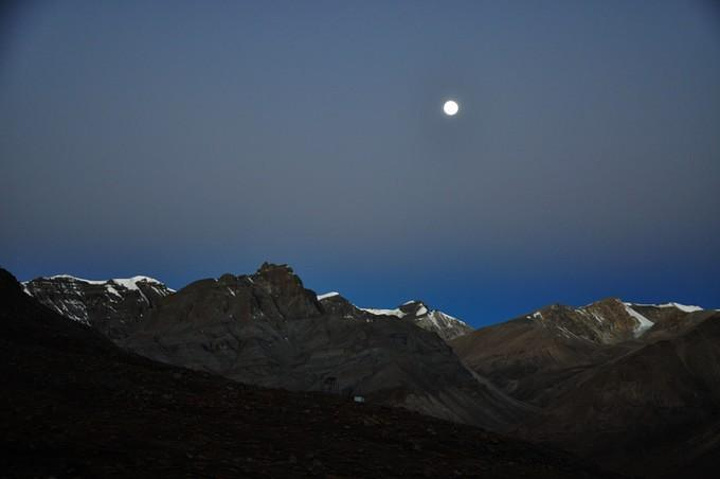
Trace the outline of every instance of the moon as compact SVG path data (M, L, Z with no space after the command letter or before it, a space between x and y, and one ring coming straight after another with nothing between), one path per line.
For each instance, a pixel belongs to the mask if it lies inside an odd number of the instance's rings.
M444 103L443 108L444 113L448 116L453 116L457 114L459 110L459 106L457 102L452 100L449 100Z

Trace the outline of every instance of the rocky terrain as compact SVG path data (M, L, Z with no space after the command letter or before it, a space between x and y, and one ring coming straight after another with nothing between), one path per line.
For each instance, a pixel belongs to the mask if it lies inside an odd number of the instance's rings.
M553 478L587 478L616 477L553 449L532 445L471 427L430 418L397 408L355 403L342 397L317 393L300 393L251 387L211 374L161 364L122 351L95 330L60 316L23 293L21 287L9 273L0 269L0 368L3 380L3 393L0 397L0 477L329 477L481 477L498 479L524 477Z
M479 330L450 342L466 365L514 397L540 407L542 412L528 419L515 433L532 440L561 447L619 471L651 477L680 477L692 470L693 477L713 477L720 463L717 459L720 446L720 394L720 313L674 303L659 305L640 305L608 299L580 308L553 305L508 322Z
M406 322L410 322L423 329L434 332L444 340L449 341L474 330L464 322L441 311L430 309L423 301L413 300L404 303L396 308L392 309L362 308L353 307L352 314L356 317L372 318L372 316L385 316L394 317ZM336 293L322 296L323 304L342 302L348 302L345 298Z
M417 326L415 319L428 315L415 302L405 305L407 319L356 308L337 295L319 301L314 292L304 288L300 279L288 266L265 264L255 274L236 276L228 274L216 279L201 280L187 286L159 304L122 344L125 348L152 359L197 370L210 371L244 383L302 391L322 391L345 396L363 396L374 403L401 406L441 418L501 430L516 424L532 411L527 406L509 397L486 381L482 381L463 366L451 349L438 335Z
M25 284L25 291L56 311L103 334L125 349L166 364L219 375L242 384L305 392L299 396L277 391L268 394L330 402L357 412L380 406L396 406L459 423L477 425L550 447L565 449L605 468L645 477L712 477L720 464L720 352L720 312L678 304L635 304L611 297L579 308L554 304L504 323L472 331L464 322L412 300L393 309L359 308L338 293L315 295L287 265L265 264L253 275L229 275L195 282L174 293L153 280L137 280L134 287L120 288L123 281L95 282L59 277L35 280ZM351 405L355 395L367 401L362 405Z
M632 346L647 326L650 321L640 322L629 312L630 308L618 299L606 299L581 308L574 308L557 304L552 305L508 322L485 328L453 340L451 344L457 354L468 367L479 374L488 378L502 390L518 399L543 407L559 393L574 385L583 372Z
M23 284L25 292L34 297L44 305L64 316L91 326L113 340L119 340L126 337L131 329L145 317L161 300L174 292L162 283L152 278L141 276L125 279L113 279L106 281L93 281L66 275L36 278Z
M516 398L542 407L582 379L584 373L609 360L618 357L652 341L673 336L697 324L697 318L706 317L708 313L699 308L672 304L657 306L625 303L615 298L609 298L578 308L554 304L510 321L482 329L454 340L450 343L458 355L468 367L479 374L487 377L502 390Z
M694 477L714 477L720 461L720 313L710 313L705 319L685 333L672 339L652 342L599 366L578 385L557 398L544 414L522 427L522 436L571 450L617 469L650 476L670 473L680 476L694 469ZM704 470L711 461L714 466Z

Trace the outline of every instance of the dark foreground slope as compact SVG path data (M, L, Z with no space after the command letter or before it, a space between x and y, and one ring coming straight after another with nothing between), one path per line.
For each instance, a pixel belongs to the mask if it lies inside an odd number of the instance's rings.
M332 396L252 388L213 375L176 368L124 353L93 330L60 317L21 292L19 284L5 271L0 269L0 373L4 383L0 403L0 477L279 477L317 475L322 477L479 476L490 478L540 477L553 478L610 477L584 465L568 455L485 432L475 428L437 420L403 410L356 404Z

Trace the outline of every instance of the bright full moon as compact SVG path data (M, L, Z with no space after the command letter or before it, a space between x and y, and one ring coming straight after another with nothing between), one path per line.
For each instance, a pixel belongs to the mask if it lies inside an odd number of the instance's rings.
M453 116L457 114L459 110L459 106L458 103L452 100L449 100L444 103L443 108L445 114L449 116Z

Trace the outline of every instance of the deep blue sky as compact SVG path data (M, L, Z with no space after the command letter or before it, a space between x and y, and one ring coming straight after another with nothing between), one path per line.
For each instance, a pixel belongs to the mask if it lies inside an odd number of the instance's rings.
M202 277L253 272L263 260L291 263L309 287L319 292L338 290L361 306L387 307L418 297L477 326L503 320L555 301L578 305L611 295L642 302L677 301L720 309L720 11L712 1L476 1L100 2L21 2L2 11L0 55L0 263L22 279L64 272L95 279L143 274L154 276L177 288ZM444 117L441 102L452 96L462 105L459 116Z

